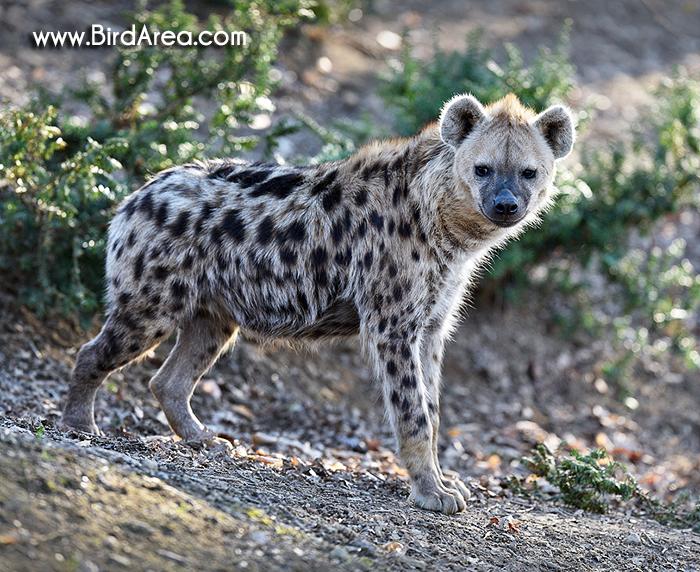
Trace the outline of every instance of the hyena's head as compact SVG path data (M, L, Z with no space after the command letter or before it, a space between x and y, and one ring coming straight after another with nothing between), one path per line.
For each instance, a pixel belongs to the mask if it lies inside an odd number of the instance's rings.
M537 215L550 201L556 161L569 155L576 135L571 113L564 106L553 106L538 115L522 105L515 96L509 95L486 108L471 95L460 95L445 103L440 120L440 134L444 142L455 149L454 173L458 183L458 192L464 192L464 208L472 222L503 227L511 227Z

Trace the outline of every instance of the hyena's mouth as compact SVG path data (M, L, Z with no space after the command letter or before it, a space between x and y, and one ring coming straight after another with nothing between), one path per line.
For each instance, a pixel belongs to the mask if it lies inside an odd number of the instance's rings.
M525 212L521 215L512 217L507 215L497 216L490 216L484 212L483 207L478 208L483 216L492 223L502 228L506 228L514 226L522 221L526 217L527 212Z

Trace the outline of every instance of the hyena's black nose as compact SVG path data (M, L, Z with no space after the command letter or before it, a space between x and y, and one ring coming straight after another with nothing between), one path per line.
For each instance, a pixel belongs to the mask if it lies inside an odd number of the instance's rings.
M493 199L493 208L496 214L503 217L510 217L516 214L519 209L518 201L512 192L507 189L502 189Z

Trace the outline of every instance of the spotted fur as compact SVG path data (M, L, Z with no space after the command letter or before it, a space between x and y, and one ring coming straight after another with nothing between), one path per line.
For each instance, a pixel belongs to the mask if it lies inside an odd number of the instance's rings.
M437 457L440 371L445 340L455 323L463 296L478 267L493 250L536 220L551 198L555 159L566 155L573 142L573 128L568 112L559 106L536 116L511 96L486 109L468 95L448 102L440 121L412 138L371 144L344 161L304 167L225 160L183 166L163 171L124 201L111 223L107 251L107 319L99 335L80 349L63 418L67 425L95 432L93 405L96 390L109 373L136 359L178 329L177 345L150 384L174 431L185 440L211 439L211 435L193 414L188 402L199 378L234 341L239 330L261 340L315 341L360 334L365 351L383 388L389 418L397 436L400 452L413 481L412 497L419 506L449 513L462 509L467 491L461 481L443 477ZM483 207L494 187L510 186L526 207L523 217L511 226L490 220ZM488 163L503 179L478 180L472 171L477 163ZM517 174L525 167L538 170L536 180L524 182Z

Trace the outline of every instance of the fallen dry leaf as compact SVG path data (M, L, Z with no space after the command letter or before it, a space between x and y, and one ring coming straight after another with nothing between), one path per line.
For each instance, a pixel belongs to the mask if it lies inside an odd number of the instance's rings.
M384 545L383 548L386 552L392 553L396 553L403 552L404 548L403 544L397 541L391 541Z
M507 524L507 531L516 534L520 533L520 528L521 522L513 519L510 517L508 517Z
M247 457L254 461L260 462L271 466L275 468L282 468L283 464L282 459L260 454L257 454Z
M4 534L0 535L0 545L6 545L15 544L19 541L18 536L11 534Z

